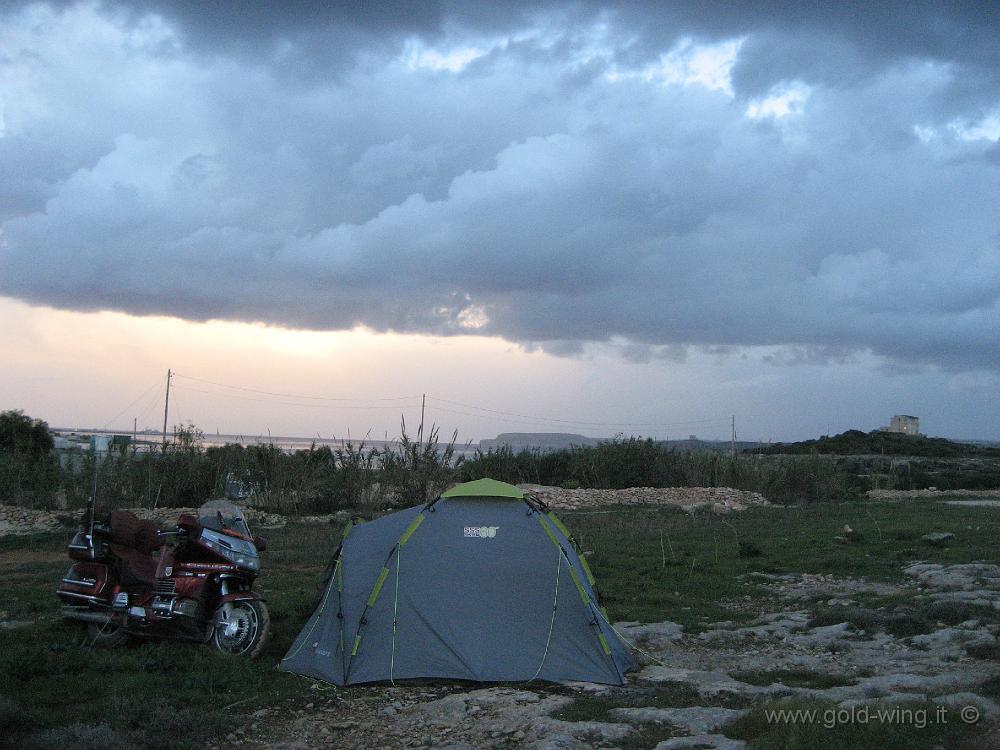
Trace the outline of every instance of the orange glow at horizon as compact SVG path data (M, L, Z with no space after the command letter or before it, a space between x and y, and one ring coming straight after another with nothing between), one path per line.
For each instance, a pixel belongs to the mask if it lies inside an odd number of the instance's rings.
M397 433L401 416L411 425L418 419L421 392L433 390L443 394L470 393L469 385L496 381L498 365L502 360L507 387L519 380L546 376L567 367L567 361L538 352L529 352L502 339L471 336L442 337L374 332L363 328L330 332L286 329L259 324L214 320L201 323L163 316L135 316L113 311L77 312L35 306L0 297L0 343L6 363L0 379L0 408L21 408L55 426L130 429L136 416L139 429L162 426L163 385L168 366L180 375L175 379L169 424L190 421L210 432L338 435L367 431ZM356 405L272 398L249 391L218 388L197 379L271 392L314 395L357 400ZM135 410L113 417L138 397ZM377 399L399 397L406 400L381 402Z

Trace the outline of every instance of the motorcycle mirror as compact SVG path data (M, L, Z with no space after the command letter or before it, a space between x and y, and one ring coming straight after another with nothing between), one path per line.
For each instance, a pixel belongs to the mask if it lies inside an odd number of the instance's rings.
M253 538L253 544L257 547L258 551L266 551L267 547L266 539L264 537L255 535Z

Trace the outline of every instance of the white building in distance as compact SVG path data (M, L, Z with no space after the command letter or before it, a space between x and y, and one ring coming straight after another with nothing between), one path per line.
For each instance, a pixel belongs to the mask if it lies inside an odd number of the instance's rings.
M920 435L919 426L919 417L908 415L896 415L892 417L889 425L881 427L880 430L886 432L897 433L909 435Z

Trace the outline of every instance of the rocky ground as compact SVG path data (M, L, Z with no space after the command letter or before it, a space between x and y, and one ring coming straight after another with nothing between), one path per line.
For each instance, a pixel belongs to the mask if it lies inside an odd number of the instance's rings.
M746 744L723 735L724 728L764 703L780 707L782 700L818 700L847 716L866 710L908 705L933 706L948 721L994 725L1000 718L1000 707L995 699L1000 672L997 656L1000 627L1000 566L989 564L949 565L917 563L904 567L905 582L900 585L823 575L751 573L746 584L767 587L775 610L739 624L729 621L707 624L700 632L687 633L679 623L618 623L619 632L642 649L643 666L624 687L577 684L558 686L389 686L340 689L315 683L315 700L302 708L260 710L246 729L230 735L218 748L271 747L287 750L322 748L531 748L548 750L598 747L713 748L740 749ZM933 620L936 612L952 624Z

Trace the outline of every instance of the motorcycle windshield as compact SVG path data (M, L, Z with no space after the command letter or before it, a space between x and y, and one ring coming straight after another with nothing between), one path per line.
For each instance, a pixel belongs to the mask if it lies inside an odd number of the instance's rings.
M251 538L251 533L245 517L241 509L232 503L224 500L214 500L205 503L199 510L199 523L202 527L224 533L229 532Z

